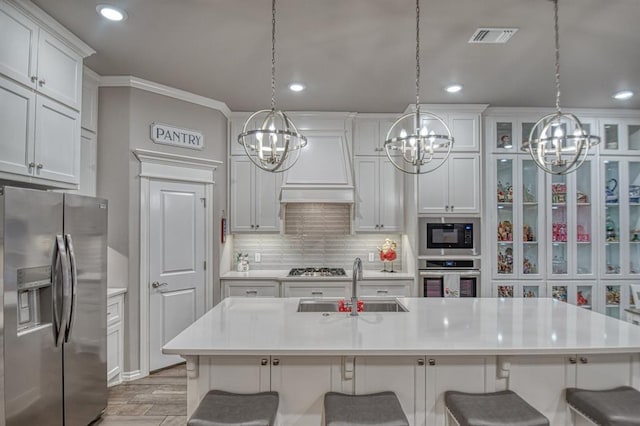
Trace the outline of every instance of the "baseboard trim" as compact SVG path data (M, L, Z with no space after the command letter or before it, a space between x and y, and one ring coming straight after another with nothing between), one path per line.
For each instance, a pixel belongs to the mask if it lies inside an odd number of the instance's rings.
M131 381L142 378L143 377L142 372L141 370L132 370L134 371L124 372L122 374L122 381L125 382Z

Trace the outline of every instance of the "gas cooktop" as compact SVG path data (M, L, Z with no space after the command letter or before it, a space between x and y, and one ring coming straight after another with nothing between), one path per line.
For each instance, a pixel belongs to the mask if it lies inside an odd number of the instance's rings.
M292 277L296 276L305 277L324 277L345 276L346 274L344 268L331 268L323 267L319 268L315 267L308 267L306 268L294 268L290 270L288 276Z

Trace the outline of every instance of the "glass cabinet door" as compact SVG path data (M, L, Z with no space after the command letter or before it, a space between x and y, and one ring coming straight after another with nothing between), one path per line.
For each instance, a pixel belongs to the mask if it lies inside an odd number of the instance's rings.
M640 152L640 124L629 124L627 127L627 139L628 149L632 154L636 154Z
M594 217L592 203L594 198L593 189L594 161L588 159L575 173L575 222L573 226L575 227L575 275L594 275L593 243Z
M524 276L540 274L540 237L542 214L539 204L540 192L542 188L542 184L539 180L542 172L532 160L522 160L521 167L522 197L520 201L522 206L519 210L522 215L521 219L522 239L522 258L520 274Z
M604 243L604 275L616 275L621 273L620 242L620 192L619 188L620 176L620 162L611 160L603 160L604 172L603 171L604 204L604 228L602 231Z
M629 274L640 274L640 161L630 161L628 164L629 177L628 178L628 201L629 235Z
M620 138L621 124L614 120L605 120L601 132L602 136L601 143L601 149L605 151L610 151L615 154L620 151Z
M514 274L514 207L513 186L515 174L514 173L514 160L511 158L497 158L495 163L496 177L496 197L497 221L496 240L497 244L496 269L497 275L509 276Z
M605 305L604 313L609 316L620 319L621 317L622 309L621 303L623 300L622 295L622 291L623 287L619 284L604 284L604 307Z
M567 200L567 175L551 175L551 189L549 192L551 211L551 226L549 227L551 246L550 275L554 277L568 276L568 229L567 222L568 214L567 209L568 205Z
M509 121L497 121L496 124L496 136L495 147L499 150L511 150L514 144L513 135L513 123Z

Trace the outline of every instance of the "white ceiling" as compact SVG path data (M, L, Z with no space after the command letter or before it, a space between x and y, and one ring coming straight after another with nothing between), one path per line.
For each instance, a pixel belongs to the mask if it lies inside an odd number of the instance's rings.
M38 5L98 52L84 62L101 75L132 75L222 101L235 111L250 111L270 106L270 60L271 0L33 0ZM277 0L277 107L288 110L399 112L415 100L415 0ZM553 3L547 0L421 0L422 87L420 100L426 103L486 103L496 106L553 106L555 100L553 34ZM562 103L563 107L640 108L640 0L560 0ZM466 43L477 27L516 27L520 29L507 45L473 45ZM96 4L110 2L127 10L128 19L120 24L106 21L96 14ZM614 101L611 94L620 89L632 89L637 95L629 101ZM464 84L464 91L453 96L442 90L450 81ZM307 91L295 94L285 88L294 79L307 85Z

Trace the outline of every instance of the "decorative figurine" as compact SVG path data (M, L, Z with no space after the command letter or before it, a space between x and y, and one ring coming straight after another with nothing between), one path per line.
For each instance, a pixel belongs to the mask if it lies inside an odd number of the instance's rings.
M498 241L513 241L512 226L511 222L507 220L503 220L505 221L501 221L498 225Z
M388 238L386 238L382 246L377 248L379 252L379 256L384 266L382 272L395 272L393 269L393 262L397 257L396 251L397 243ZM391 264L391 269L387 271L387 264L389 261Z
M249 271L249 254L237 253L236 256L236 263L237 271L240 272L245 272Z

